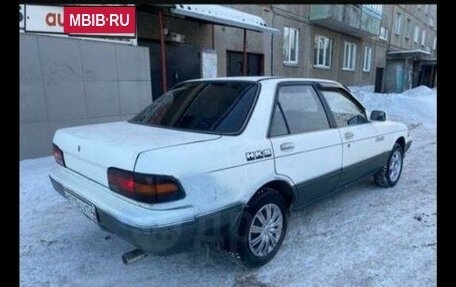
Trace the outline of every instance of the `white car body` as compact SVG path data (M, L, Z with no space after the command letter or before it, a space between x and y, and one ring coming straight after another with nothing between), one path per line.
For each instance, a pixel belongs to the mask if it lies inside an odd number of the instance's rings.
M308 83L335 86L341 89L345 88L336 82L314 79L257 77L208 79L203 81L250 81L258 83L260 91L244 129L239 135L218 135L148 126L127 122L106 123L61 129L56 132L53 141L63 152L66 167L57 165L50 174L54 186L66 197L68 192L85 202L94 206L98 214L97 223L145 250L161 252L165 249L154 243L147 244L147 236L139 238L126 231L133 229L144 234L161 230L180 233L180 229L174 227L188 224L191 236L196 236L195 227L201 218L207 223L207 219L229 209L229 220L234 222L254 194L264 186L270 184L289 187L290 210L301 208L322 197L326 192L319 193L322 189L337 190L352 182L345 170L360 174L364 166L373 166L377 169L384 165L395 143L402 142L405 151L411 142L407 125L390 121L370 121L364 124L282 136L269 137L269 129L278 85L286 83ZM185 197L179 200L152 204L139 202L116 193L109 189L107 170L110 166L139 173L167 175L177 179L185 192ZM121 232L117 229L120 223L123 227ZM373 174L370 169L364 175ZM228 222L232 230L233 222Z

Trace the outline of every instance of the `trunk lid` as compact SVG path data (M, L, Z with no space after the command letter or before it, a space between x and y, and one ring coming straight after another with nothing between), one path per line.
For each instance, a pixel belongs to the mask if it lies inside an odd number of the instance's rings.
M108 186L107 175L107 169L110 167L115 167L127 170L133 171L138 156L141 152L179 145L203 141L213 140L221 137L218 135L206 134L168 129L135 124L126 122L114 122L109 123L90 125L61 129L56 131L53 141L63 152L66 167L91 179L105 186Z

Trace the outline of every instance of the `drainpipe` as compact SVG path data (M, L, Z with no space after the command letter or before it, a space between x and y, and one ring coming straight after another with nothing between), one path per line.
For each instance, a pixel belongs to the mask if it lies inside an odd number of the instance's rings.
M215 28L213 23L211 26L212 41L211 45L213 50L215 49Z
M163 31L163 14L161 10L159 12L159 28L160 48L160 56L162 72L162 87L163 93L167 93L167 79L166 60L165 47Z
M247 74L247 50L246 52L247 46L247 40L246 36L247 32L246 29L243 29L243 75L246 76Z
M274 75L273 70L273 65L274 45L274 33L271 33L271 46L270 51L271 49L270 62L270 71L272 77ZM272 6L272 3L271 5L271 11L273 15L271 21L271 28L274 28L274 20L276 15Z

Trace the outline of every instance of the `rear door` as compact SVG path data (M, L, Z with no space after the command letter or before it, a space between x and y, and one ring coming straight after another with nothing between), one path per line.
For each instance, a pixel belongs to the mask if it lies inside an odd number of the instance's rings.
M383 153L382 142L385 138L379 134L378 128L375 124L368 121L365 110L359 102L355 99L346 91L341 88L322 88L320 91L330 110L341 136L343 145L343 158L341 179L340 184L342 185L347 184L372 172L384 165L385 161L385 153Z
M269 135L274 151L276 173L287 176L296 183L298 194L297 207L307 204L335 188L338 184L342 160L342 151L340 133L335 129L330 127L329 119L319 96L311 84L303 83L285 83L278 86Z

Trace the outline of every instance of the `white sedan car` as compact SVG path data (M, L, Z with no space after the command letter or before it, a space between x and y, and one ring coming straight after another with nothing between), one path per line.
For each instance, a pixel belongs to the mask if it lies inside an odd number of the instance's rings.
M246 266L260 266L271 260L278 251L286 233L289 212L302 208L363 178L373 176L377 185L384 187L395 186L401 174L404 155L412 143L407 126L401 123L387 121L383 111L368 112L358 100L341 84L329 80L272 77L235 77L185 81L177 85L129 121L89 125L57 130L53 139L54 155L58 165L51 171L50 178L55 189L88 217L101 227L125 239L145 252L163 254L181 250L196 242L222 242L224 247L238 255Z

